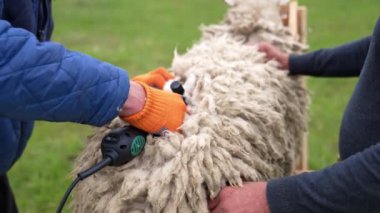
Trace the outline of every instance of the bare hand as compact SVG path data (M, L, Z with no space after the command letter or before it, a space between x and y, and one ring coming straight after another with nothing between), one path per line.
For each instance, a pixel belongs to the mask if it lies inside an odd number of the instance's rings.
M258 47L259 51L266 53L267 59L270 60L274 59L275 60L279 62L280 66L279 68L287 70L289 69L289 54L283 52L271 44L266 42L262 42L258 44Z
M120 116L128 116L136 113L141 111L145 105L146 95L144 88L139 84L135 82L131 81L130 82L130 88L128 98L124 104L123 107L119 113Z
M213 213L227 213L231 212L236 213L270 213L266 196L266 190L267 182L248 182L250 183L245 183L243 187L227 187L223 188L217 197L213 200L209 200L208 205L209 210Z

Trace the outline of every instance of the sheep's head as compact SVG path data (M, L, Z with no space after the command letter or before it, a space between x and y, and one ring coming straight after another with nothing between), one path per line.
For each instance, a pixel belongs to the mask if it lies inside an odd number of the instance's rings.
M288 0L224 0L230 7L225 17L225 23L231 26L235 29L244 34L248 34L255 30L256 24L260 22L260 20L270 21L276 24L281 24L281 18L278 12L280 6L283 2Z

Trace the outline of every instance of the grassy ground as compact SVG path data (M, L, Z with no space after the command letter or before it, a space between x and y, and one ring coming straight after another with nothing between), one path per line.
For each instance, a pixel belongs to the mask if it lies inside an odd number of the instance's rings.
M169 66L172 58L173 48L183 51L199 38L200 33L197 29L200 24L214 23L220 20L225 10L223 1L186 0L150 0L138 1L126 0L122 1L114 0L66 0L64 1L53 1L55 14L56 26L54 40L62 43L71 49L84 52L127 69L131 75L143 72L158 66ZM23 157L14 167L10 173L11 180L21 212L53 212L70 181L68 175L72 167L72 162L76 155L80 151L86 136L91 132L90 128L82 125L65 123L61 124L38 122L32 138ZM309 24L310 28L309 41L312 50L337 45L370 34L378 15L379 1L373 0L363 0L359 1L351 0L299 0L309 7ZM309 79L309 87L312 93L313 101L311 108L310 135L310 165L312 169L319 169L334 162L337 157L337 145L340 120L345 106L353 89L356 79L316 79Z

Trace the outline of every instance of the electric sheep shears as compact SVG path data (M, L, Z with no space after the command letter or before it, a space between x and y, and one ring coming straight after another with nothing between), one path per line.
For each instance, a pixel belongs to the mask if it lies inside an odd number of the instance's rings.
M106 135L102 138L101 145L102 160L90 168L77 174L76 178L69 187L65 193L56 211L57 213L61 212L71 192L78 182L86 178L102 169L107 166L121 166L129 162L141 153L145 145L148 133L136 128L132 126L125 126L125 127L113 129ZM180 82L176 81L170 81L170 90L183 96L185 91L183 87ZM184 97L185 104L186 101Z

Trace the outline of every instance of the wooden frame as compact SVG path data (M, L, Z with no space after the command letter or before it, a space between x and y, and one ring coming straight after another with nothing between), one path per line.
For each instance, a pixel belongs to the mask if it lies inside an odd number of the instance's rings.
M306 6L299 6L297 0L291 0L288 4L281 7L280 11L284 25L288 27L293 36L300 42L307 45L307 35L308 31L307 24L307 10ZM297 173L301 172L308 171L308 135L306 132L303 137L300 161L296 167L296 171Z
M288 4L288 5L283 6L280 8L280 12L283 20L283 24L289 28L293 36L299 41L304 44L308 43L307 42L307 10L306 6L299 6L297 0L291 0Z

